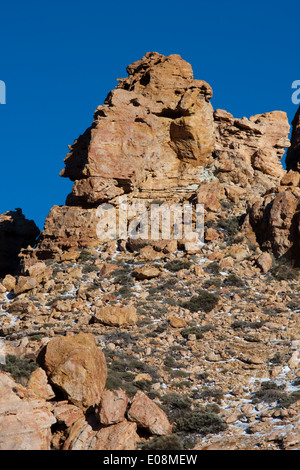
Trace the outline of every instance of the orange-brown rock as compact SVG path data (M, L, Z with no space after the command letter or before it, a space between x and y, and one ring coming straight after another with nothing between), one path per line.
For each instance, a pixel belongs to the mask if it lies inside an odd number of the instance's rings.
M56 421L51 411L51 407L45 400L40 398L32 392L14 381L7 373L0 372L0 450L50 450L51 436L51 427Z
M116 424L98 429L96 424L92 425L88 423L84 417L82 417L75 422L71 427L63 446L63 450L111 450L115 451L120 450L136 450L137 442L139 441L139 437L137 433L137 424L133 422L123 421Z
M94 204L109 200L119 195L137 190L144 192L188 191L188 186L196 182L199 171L210 159L214 147L213 110L209 100L213 94L211 88L205 81L193 79L192 67L178 55L164 56L155 52L147 54L140 60L127 67L128 77L120 80L116 88L109 93L104 104L96 109L92 126L74 142L65 160L65 166L60 175L75 180L72 192L68 199L68 204Z
M55 394L52 388L48 382L46 373L45 372L42 368L37 368L36 370L32 372L28 383L28 388L31 390L38 396L45 399L45 400L49 400L55 397Z
M214 212L218 212L221 210L221 206L220 201L225 200L225 194L224 185L217 180L201 182L199 187L197 191L196 190L197 200L198 204L203 204L205 209Z
M94 322L99 322L107 325L114 326L132 325L136 323L137 319L137 313L136 308L132 305L127 306L111 305L107 305L103 307L97 307L96 312L93 318Z
M118 423L125 420L125 414L127 406L129 400L126 394L123 390L119 389L120 390L105 390L102 395L100 407L97 415L101 423L105 425L110 425Z
M71 403L83 409L86 409L99 403L104 389L107 376L107 368L104 354L97 345L94 336L89 333L78 333L77 335L71 336L53 338L46 346L44 362L44 367L48 375L49 382L59 388L65 395Z
M290 127L286 113L279 111L275 111L253 116L249 118L236 119L229 113L223 110L216 109L214 113L216 138L215 157L214 166L216 170L218 179L222 182L227 183L233 183L243 188L256 187L265 190L277 184L283 176L285 172L281 163L286 148L290 147L289 136Z
M300 193L299 188L292 188L280 191L280 186L277 193L268 193L263 197L258 199L248 210L249 218L249 222L256 234L257 240L263 249L268 251L272 251L276 258L286 255L299 259L299 215Z
M172 426L163 410L150 399L141 391L137 391L135 395L132 402L127 414L129 420L136 422L138 426L147 429L150 433L158 435L169 435L172 431Z

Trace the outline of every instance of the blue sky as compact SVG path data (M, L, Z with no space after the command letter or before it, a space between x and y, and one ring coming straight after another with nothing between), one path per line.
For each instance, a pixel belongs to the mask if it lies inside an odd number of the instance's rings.
M144 2L135 0L107 2L92 0L11 1L0 6L0 79L6 83L6 105L0 105L0 150L1 162L0 185L0 213L20 207L27 218L35 220L41 230L51 206L64 204L73 184L59 175L68 147L91 123L95 108L102 103L109 91L117 85L116 78L125 77L127 65L141 58L147 51L154 51L167 55L176 53L192 64L195 78L206 80L212 86L214 94L212 101L213 107L225 109L238 118L274 110L286 111L291 122L297 109L291 100L293 80L300 80L299 61L299 1L253 1L246 3L240 1L165 0Z

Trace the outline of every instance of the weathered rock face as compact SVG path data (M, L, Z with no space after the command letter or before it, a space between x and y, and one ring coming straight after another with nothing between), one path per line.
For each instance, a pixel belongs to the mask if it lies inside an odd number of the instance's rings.
M299 171L300 167L299 168L300 156L300 106L297 112L292 123L293 128L292 132L291 141L291 146L287 153L286 162L286 166L287 170Z
M61 389L70 402L79 407L86 409L99 403L103 392L107 376L107 368L104 355L101 350L97 347L94 336L91 334L79 333L78 335L69 337L61 337L55 338L48 343L45 352L44 367L48 375L50 383Z
M163 410L157 405L148 398L142 391L138 391L135 395L128 412L128 418L132 421L137 422L140 427L147 429L153 434L160 435L169 435L172 431L172 426Z
M287 188L279 187L274 196L273 192L258 199L249 209L249 218L245 223L249 222L257 236L257 239L263 249L273 252L276 258L286 255L299 261L299 218L300 196L300 188L288 187Z
M209 100L212 95L211 87L203 81L194 79L191 66L178 55L171 55L167 57L157 53L148 53L140 60L127 67L128 77L120 80L118 86L110 92L103 105L97 108L92 126L73 144L65 160L65 166L60 175L75 180L72 193L66 202L71 205L98 204L122 194L137 191L149 194L163 192L187 191L190 184L195 183L200 168L207 164L214 148L213 110Z
M51 436L51 426L57 421L51 412L49 404L44 400L39 398L39 396L29 392L26 388L15 382L7 373L0 372L0 450L50 450Z
M56 258L60 258L65 251L83 248L86 246L97 246L99 242L96 231L99 220L96 215L96 209L84 209L80 207L56 206L55 204L51 209L46 219L44 228L39 239L37 247L34 254L38 259Z
M7 274L15 274L19 267L19 260L18 256L22 248L25 248L29 245L34 246L40 231L34 222L25 218L20 209L15 210L17 211L10 211L6 212L0 216L0 277L4 276Z
M256 187L266 190L273 186L278 184L280 178L284 175L285 171L280 161L285 153L285 149L291 145L288 139L290 127L286 113L278 111L253 116L249 118L236 119L228 112L221 110L216 110L214 113L216 132L215 160L214 165L218 179L224 183L232 183L244 187Z

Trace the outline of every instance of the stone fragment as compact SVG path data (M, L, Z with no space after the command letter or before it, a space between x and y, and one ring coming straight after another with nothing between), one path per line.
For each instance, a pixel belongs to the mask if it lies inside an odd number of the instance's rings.
M74 424L77 420L83 417L83 410L80 408L74 405L70 404L66 401L61 401L63 402L58 402L53 411L54 415L56 419L59 424L63 424L68 428Z

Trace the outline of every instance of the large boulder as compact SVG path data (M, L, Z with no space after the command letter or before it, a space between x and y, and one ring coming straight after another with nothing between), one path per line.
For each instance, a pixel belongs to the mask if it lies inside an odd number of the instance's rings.
M80 333L73 336L59 337L51 339L46 346L44 358L44 367L47 373L49 381L52 385L60 389L71 403L83 409L87 409L100 403L102 393L104 389L107 376L107 367L105 357L101 349L97 346L95 338L92 334L86 333Z

